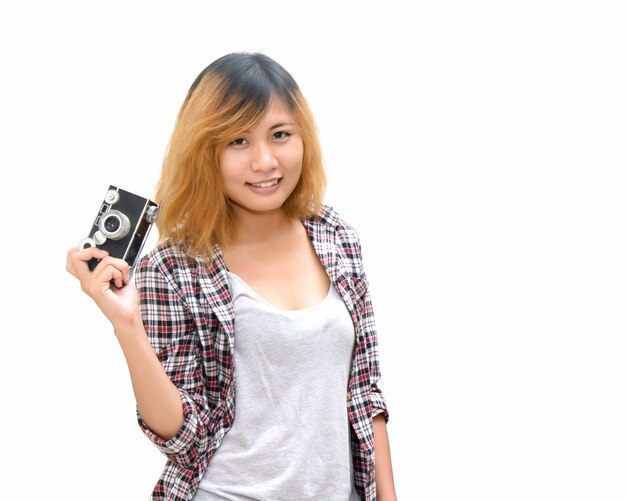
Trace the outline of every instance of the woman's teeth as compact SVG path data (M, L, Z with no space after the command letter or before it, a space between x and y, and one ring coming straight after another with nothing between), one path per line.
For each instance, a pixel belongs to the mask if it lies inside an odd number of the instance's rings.
M261 183L252 183L251 182L252 186L258 187L262 187L264 188L266 187L270 187L278 183L278 179L267 182Z

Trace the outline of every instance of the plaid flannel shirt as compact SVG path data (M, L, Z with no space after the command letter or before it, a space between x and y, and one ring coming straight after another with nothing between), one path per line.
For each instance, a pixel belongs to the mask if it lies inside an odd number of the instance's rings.
M233 423L235 410L233 345L236 332L233 308L223 256L219 247L215 246L215 257L210 265L190 256L168 242L161 244L140 260L135 269L135 282L139 290L141 314L151 344L170 379L179 389L184 415L184 423L176 436L166 441L148 428L137 410L137 418L141 429L167 458L165 468L152 493L150 500L169 501L187 501L193 498L210 459ZM351 443L356 491L364 501L374 501L376 497L372 416L381 413L388 419L385 401L377 385L380 376L374 318L366 277L363 269L360 243L356 232L340 218L332 208L324 206L319 214L302 221L315 250L333 285L344 301L354 324L356 340L346 396L347 411L351 428Z

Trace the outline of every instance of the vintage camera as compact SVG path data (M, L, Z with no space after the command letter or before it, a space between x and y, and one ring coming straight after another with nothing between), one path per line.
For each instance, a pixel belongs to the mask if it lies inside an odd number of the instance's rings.
M83 239L78 246L80 250L95 246L101 249L108 251L110 256L123 259L128 263L132 271L136 261L139 256L152 225L157 220L159 208L157 204L150 200L111 185L105 195L92 226L88 237ZM88 262L89 269L93 271L99 262L99 259L93 259Z

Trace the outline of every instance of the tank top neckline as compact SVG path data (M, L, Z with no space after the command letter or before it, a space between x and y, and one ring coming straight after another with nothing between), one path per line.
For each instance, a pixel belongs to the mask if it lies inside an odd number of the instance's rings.
M289 310L283 309L272 303L264 298L253 289L245 280L235 273L227 269L227 273L230 278L235 280L245 288L255 299L276 311L282 314L287 314L285 315L303 313L313 311L325 305L329 300L334 289L331 281L327 295L318 303L309 307L293 310Z

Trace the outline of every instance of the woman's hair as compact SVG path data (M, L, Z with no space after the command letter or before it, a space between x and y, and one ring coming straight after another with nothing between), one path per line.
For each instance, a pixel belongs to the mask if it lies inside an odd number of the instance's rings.
M233 138L257 126L274 96L280 98L294 115L304 146L301 178L283 207L288 216L295 218L306 217L318 211L322 201L326 183L317 128L309 107L296 82L286 70L269 57L258 53L232 53L217 59L201 72L191 86L181 108L165 155L160 179L156 190L155 201L161 206L157 224L161 241L169 239L192 254L209 258L216 243L225 246L231 243L235 220L234 212L223 190L218 162L219 154Z

